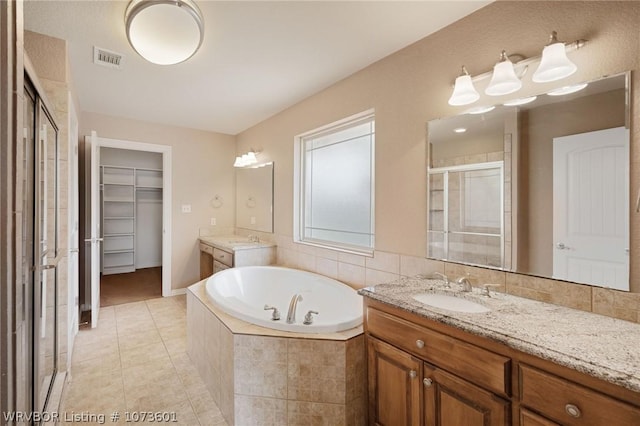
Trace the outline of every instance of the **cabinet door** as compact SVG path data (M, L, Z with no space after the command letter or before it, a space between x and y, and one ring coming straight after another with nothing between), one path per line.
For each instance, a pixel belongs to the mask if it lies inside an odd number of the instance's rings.
M421 361L402 351L390 345L368 336L368 365L369 409L370 423L382 426L420 426L421 402Z
M558 424L547 419L534 413L523 408L520 408L520 426L559 426Z
M214 273L213 262L214 264L213 256L206 252L200 251L200 280L210 277Z
M487 391L444 371L425 363L423 380L424 390L424 426L505 426L510 424L510 403Z

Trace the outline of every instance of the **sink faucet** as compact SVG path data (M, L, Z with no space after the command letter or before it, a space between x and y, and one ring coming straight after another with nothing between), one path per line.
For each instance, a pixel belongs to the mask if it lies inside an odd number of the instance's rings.
M445 288L450 288L450 285L448 277L444 274L439 272L433 272L432 274L432 278L439 278L445 281Z
M291 324L295 323L295 319L297 304L299 301L303 301L303 298L301 294L295 294L291 299L289 306L286 322L286 323Z
M250 242L254 242L258 243L259 242L259 238L258 235L251 234L247 236Z
M471 292L472 290L472 288L470 280L466 277L459 277L457 281L458 284L462 285L462 292Z

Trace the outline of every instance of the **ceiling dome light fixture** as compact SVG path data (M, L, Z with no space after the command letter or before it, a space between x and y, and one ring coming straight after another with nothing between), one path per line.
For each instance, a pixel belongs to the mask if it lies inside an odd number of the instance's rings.
M498 96L510 94L518 90L522 87L522 82L516 75L513 64L508 58L504 49L500 56L500 60L494 67L492 78L488 86L485 90L485 94L492 96Z
M127 37L133 49L145 59L150 62L161 65L170 65L184 62L196 53L203 41L204 35L204 22L201 11L192 0L133 0L128 5L125 14L125 24Z
M451 106L458 106L467 105L475 102L481 97L474 87L471 78L464 65L463 64L460 76L456 78L455 83L454 90L448 102Z
M574 74L577 70L577 66L567 58L565 43L558 41L557 36L557 32L553 31L550 36L550 40L548 45L544 47L540 64L532 77L532 81L538 83L545 83L559 80Z

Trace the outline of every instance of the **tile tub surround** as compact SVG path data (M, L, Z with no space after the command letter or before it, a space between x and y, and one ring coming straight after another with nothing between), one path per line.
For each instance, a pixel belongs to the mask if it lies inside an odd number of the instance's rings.
M480 286L488 283L500 285L499 290L513 295L595 313L629 321L640 323L640 293L633 293L497 270L436 260L415 256L376 250L373 257L364 256L340 252L293 242L292 237L280 235L271 235L271 239L277 244L277 265L318 273L343 282L357 289L393 281L403 277L411 277L419 274L444 273L452 280L462 276L469 275L474 286Z
M359 290L362 295L438 322L455 327L481 337L486 337L515 349L559 364L636 392L640 392L640 335L640 325L595 314L501 293L492 293L491 299L481 295L480 289L474 289L472 293L459 293L459 285L453 284L453 290L445 290L443 281L416 276ZM470 299L491 308L491 312L468 314L448 311L429 307L414 300L411 295L425 292L447 293Z
M204 280L188 288L187 295L187 343L188 353L225 418L231 424L296 425L319 424L342 425L364 425L366 420L365 411L365 369L364 338L362 326L339 333L307 335L268 329L250 324L232 317L220 311L207 300Z

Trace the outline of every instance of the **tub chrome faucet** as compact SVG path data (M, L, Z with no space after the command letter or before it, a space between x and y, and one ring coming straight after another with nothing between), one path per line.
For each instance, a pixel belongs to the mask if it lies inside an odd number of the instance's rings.
M295 323L295 319L297 304L299 301L303 301L303 298L301 294L295 294L291 299L289 306L286 322L286 323L291 324Z

